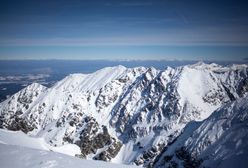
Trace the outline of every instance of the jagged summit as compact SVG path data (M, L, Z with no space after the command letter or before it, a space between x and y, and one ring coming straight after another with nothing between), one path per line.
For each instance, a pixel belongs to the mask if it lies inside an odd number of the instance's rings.
M44 87L38 84L33 84L16 93L0 104L0 127L5 129L14 130L21 130L26 133L35 137L44 138L45 142L53 146L62 146L68 144L75 144L80 147L81 151L80 157L121 163L141 165L147 167L154 165L158 158L165 149L178 138L188 123L194 121L202 121L209 117L216 110L222 107L226 104L241 98L247 95L248 87L248 67L244 65L222 66L215 64L198 63L198 64L191 65L175 68L168 67L163 70L158 70L152 67L148 68L144 67L128 68L121 66L111 67L107 67L90 74L72 74L59 81L53 86L49 88Z

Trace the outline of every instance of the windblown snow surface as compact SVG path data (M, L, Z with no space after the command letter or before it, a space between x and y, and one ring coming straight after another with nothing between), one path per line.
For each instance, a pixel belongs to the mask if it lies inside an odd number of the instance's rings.
M16 131L0 130L0 143L5 144L19 146L30 148L43 150L52 151L69 155L74 156L81 153L80 149L77 145L73 144L67 144L60 147L57 147L51 146L45 142L46 141L42 138L36 138L28 136L22 132L20 131Z
M0 152L1 168L134 168L137 166L130 166L111 163L108 163L103 161L99 161L85 160L78 158L58 153L42 150L28 148L19 146L9 145L0 144Z
M101 160L116 163L136 165L146 167L200 167L206 165L212 167L218 167L232 166L237 163L247 163L247 116L247 111L248 71L248 65L238 65L222 66L215 64L198 63L175 68L166 67L163 71L152 67L148 68L144 67L128 68L122 66L108 67L89 74L72 74L57 82L54 86L47 88L37 83L33 83L10 97L0 104L0 128L7 130L20 131L12 134L17 138L27 134L27 140L13 141L9 140L9 145L19 145L27 148L32 143L32 148L63 153L89 160ZM1 131L1 141L5 143L11 133Z

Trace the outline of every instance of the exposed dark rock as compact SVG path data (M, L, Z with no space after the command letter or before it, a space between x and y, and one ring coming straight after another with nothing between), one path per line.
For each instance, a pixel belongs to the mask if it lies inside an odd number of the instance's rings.
M109 134L106 126L99 127L98 123L92 118L87 118L83 120L87 123L87 124L85 128L82 132L80 137L80 141L76 142L76 144L80 146L81 150L81 154L80 157L84 158L88 155L93 153L94 154L96 153L98 149L105 148L107 149L105 150L96 156L95 155L94 159L108 161L115 157L118 153L122 145L119 141L112 137Z
M202 167L201 165L203 161L202 159L198 159L194 156L189 153L186 149L185 147L182 147L177 150L175 152L177 158L183 161L184 168L198 168Z
M16 119L9 124L7 125L7 129L14 131L18 131L20 130L24 132L25 133L27 133L35 129L36 127L29 122L24 119L20 118L17 117Z
M95 160L98 160L109 161L117 155L122 146L122 143L117 141L118 140L113 139L114 141L115 142L111 142L113 143L109 145L108 149L100 153L98 156L94 157Z

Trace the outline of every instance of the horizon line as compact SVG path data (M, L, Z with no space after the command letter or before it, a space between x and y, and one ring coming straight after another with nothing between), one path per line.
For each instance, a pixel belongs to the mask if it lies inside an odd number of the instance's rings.
M160 62L158 61L176 62L248 62L248 59L238 60L216 60L198 59L66 59L68 58L64 59L63 58L61 59L54 58L48 59L28 59L30 58L24 59L1 59L0 57L0 61L98 61L115 62L133 62L137 61L138 62L147 61Z

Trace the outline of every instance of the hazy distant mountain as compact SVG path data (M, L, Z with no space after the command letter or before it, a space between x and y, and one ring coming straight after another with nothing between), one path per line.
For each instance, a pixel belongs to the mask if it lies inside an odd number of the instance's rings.
M167 67L163 70L142 67L126 68L122 66L108 67L90 74L72 74L48 88L36 83L30 85L10 97L0 104L0 124L1 128L12 130L21 130L34 138L42 138L47 145L54 147L59 147L69 144L74 144L80 147L81 153L77 156L82 158L108 161L118 163L141 165L145 167L188 167L199 167L205 165L215 167L227 166L222 161L228 158L232 159L227 163L246 162L245 158L247 145L247 110L248 72L248 65L221 66L216 64L197 63L197 64L173 68ZM235 140L231 137L241 137ZM237 155L243 156L237 159Z

